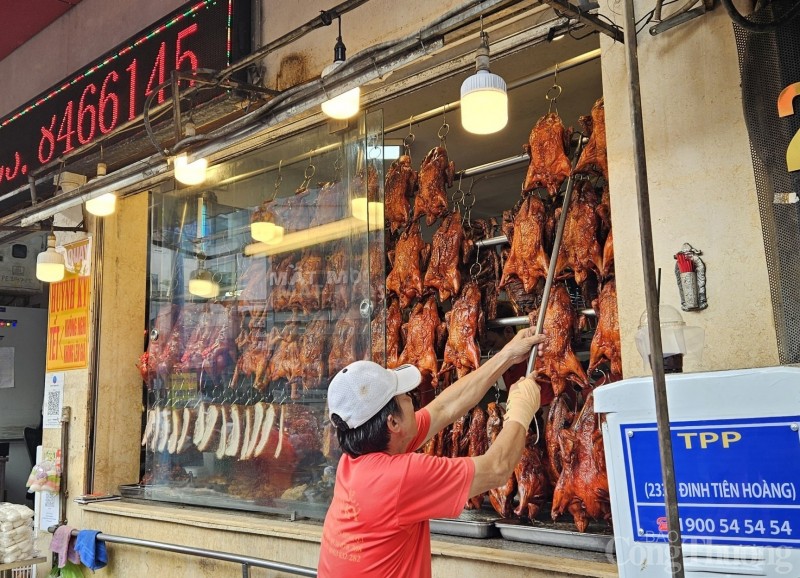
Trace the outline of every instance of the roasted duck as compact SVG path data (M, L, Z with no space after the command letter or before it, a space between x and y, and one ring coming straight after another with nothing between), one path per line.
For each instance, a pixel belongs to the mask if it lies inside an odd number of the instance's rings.
M426 218L426 224L430 226L442 215L447 212L448 204L446 189L452 186L455 171L453 162L448 160L447 150L443 147L435 147L427 155L423 161L419 173L419 191L415 200L413 220L417 221L423 214Z
M330 352L327 360L328 364L328 375L333 376L340 370L351 363L359 359L357 350L356 329L356 318L360 319L358 312L354 311L340 318L336 323L330 338Z
M537 516L547 496L548 485L541 450L536 444L536 434L529 429L526 436L526 441L522 456L514 471L518 488L518 505L514 512L518 517L526 517L533 519Z
M549 260L544 250L543 243L543 236L545 221L545 206L537 196L529 196L524 202L514 219L514 227L509 256L504 266L500 287L504 287L514 276L522 281L525 292L529 293L533 291L540 279L546 278L549 266Z
M306 314L319 310L321 303L321 285L324 280L325 272L323 268L323 257L317 249L306 249L296 266L292 278L294 285L289 298L288 308L295 310L300 310Z
M385 327L385 363L387 368L393 368L399 365L399 359L401 348L401 338L403 321L401 312L397 299L391 299L386 310ZM380 359L379 364L384 360Z
M470 421L467 435L469 442L467 451L467 455L473 457L485 454L488 449L489 443L487 431L487 414L480 406L476 406L470 413ZM466 509L481 509L486 493L470 497L466 505Z
M614 277L614 259L613 236L613 229L609 231L609 232L604 245L603 254L603 278Z
M568 134L560 118L557 113L549 113L539 119L529 135L529 143L522 148L530 157L529 167L523 186L523 194L539 187L545 187L551 196L556 196L560 187L571 171L571 166L565 150L568 142Z
M229 367L235 365L237 356L234 330L239 324L238 310L236 306L225 306L215 303L212 309L212 317L211 326L213 330L209 340L201 352L201 372L206 375L215 383L219 383Z
M420 302L415 305L410 315L409 320L403 327L404 342L405 346L399 357L399 365L412 364L416 366L423 375L423 381L430 383L430 386L435 388L438 384L439 368L437 358L437 344L444 334L445 327L440 318L435 298L431 295L424 304Z
M295 373L295 369L298 362L300 345L299 340L299 328L297 322L290 322L284 326L275 342L275 348L269 362L268 373L269 371L270 381L276 381L282 378L287 380L291 380ZM295 391L296 384L292 384L292 391Z
M290 309L290 301L292 297L292 288L290 284L294 274L295 267L298 257L297 253L288 253L284 255L272 260L272 270L268 272L269 277L268 281L269 285L267 289L272 295L272 306L275 311L286 311Z
M604 101L602 97L595 102L591 112L591 132L589 139L582 152L575 169L575 173L578 173L590 171L603 176L606 181L608 180L608 165L606 145L605 119L604 112Z
M467 413L460 417L451 425L449 433L450 435L450 448L449 457L455 458L458 457L464 457L468 455L469 440L467 433L469 414Z
M504 518L510 518L513 510L513 499L517 489L516 480L516 476L512 473L505 485L490 490L489 493L490 502L497 513ZM488 404L487 409L488 413L487 424L487 435L490 447L502 429L504 412L498 404L493 402Z
M545 441L547 452L546 470L550 482L552 486L556 485L563 469L559 442L561 431L569 427L575 415L570 411L565 395L560 395L555 397L550 404L545 427Z
M480 349L477 338L479 333L483 333L484 321L484 315L481 303L481 292L476 283L470 282L465 286L462 294L445 317L448 328L448 336L444 352L443 363L441 371L443 373L452 369L456 370L457 377L460 378L479 367L480 363Z
M589 381L578 359L572 349L571 343L576 319L574 310L564 284L553 284L544 320L543 333L549 337L544 344L540 345L542 355L536 358L535 366L540 376L549 378L554 394L559 396L566 388L568 380L582 387L589 387ZM532 312L531 317L531 325L535 326L536 319Z
M616 289L615 279L611 279L604 284L597 299L593 300L593 306L597 316L597 327L591 343L589 367L590 371L598 367L602 362L607 360L610 365L611 381L622 379L621 351Z
M495 319L497 315L497 302L499 294L499 287L501 267L500 258L495 250L479 252L476 256L477 267L471 264L470 274L474 275L474 279L480 287L483 301L486 319ZM493 219L488 221L481 219L471 220L468 232L468 240L473 246L475 241L496 236L497 222ZM466 259L471 259L470 254L465 254Z
M349 308L351 300L350 277L350 254L344 242L338 242L333 247L331 252L328 256L326 270L322 272L325 278L321 293L321 308L336 311L345 311Z
M299 397L296 390L296 383L301 384L304 391L310 389L315 389L320 387L326 375L327 365L325 361L328 348L327 338L328 340L329 323L325 314L320 314L309 323L300 339L299 354L294 374L290 382L292 386L291 398L295 400Z
M397 160L393 161L387 172L385 182L385 216L392 233L405 227L409 220L410 205L409 198L413 196L417 183L417 172L412 168L410 155L402 155Z
M569 511L572 515L579 532L585 532L590 519L610 520L611 516L609 491L602 436L593 407L593 394L589 393L582 410L572 427L561 432L559 441L563 465L563 470L554 490L551 515L554 521L564 512Z
M587 181L581 181L575 188L569 205L563 231L562 241L559 251L556 267L556 277L563 278L569 276L566 270L571 270L578 285L582 285L586 279L589 271L593 271L599 277L602 271L602 262L601 249L598 239L598 218L596 210L598 202L597 197L592 184ZM555 213L555 220L559 219L561 211L560 206Z
M421 297L423 290L422 266L427 260L430 248L424 243L420 234L419 224L415 222L403 233L398 241L396 249L393 255L393 268L386 278L386 287L388 291L397 295L400 299L401 308L406 308L416 298Z
M446 216L438 230L434 233L431 248L430 260L424 277L423 288L438 290L440 303L459 293L461 286L461 274L459 268L465 254L465 235L461 220L461 213L457 211Z
M322 186L319 192L314 210L314 215L310 224L312 227L336 221L342 219L344 215L344 208L346 204L344 200L346 193L344 186L341 182L326 182Z
M242 331L236 339L239 354L230 387L238 387L238 380L242 377L249 376L253 377L252 387L258 390L263 390L270 381L270 377L268 372L269 362L280 334L276 326L268 333L263 328L263 319L254 317L242 322Z

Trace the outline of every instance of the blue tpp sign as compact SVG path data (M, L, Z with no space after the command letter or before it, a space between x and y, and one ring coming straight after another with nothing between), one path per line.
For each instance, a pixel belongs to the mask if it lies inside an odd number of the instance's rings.
M773 418L676 422L671 424L676 486L682 535L684 540L701 542L705 544L800 547L800 416ZM637 541L666 542L668 533L656 424L622 424L621 429L634 537Z

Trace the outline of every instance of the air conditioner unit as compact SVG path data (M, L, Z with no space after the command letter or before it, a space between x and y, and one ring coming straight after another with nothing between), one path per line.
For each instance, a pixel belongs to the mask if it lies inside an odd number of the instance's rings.
M44 249L44 237L40 235L35 235L19 241L0 245L0 293L15 294L33 294L42 292L42 284L35 276L37 255Z

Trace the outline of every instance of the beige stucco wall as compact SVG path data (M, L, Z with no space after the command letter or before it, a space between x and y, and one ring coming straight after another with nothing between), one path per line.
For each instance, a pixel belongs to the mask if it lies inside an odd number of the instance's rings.
M723 8L712 13L655 37L644 31L638 35L641 86L655 266L662 269L661 301L680 309L680 299L674 275L675 255L685 241L702 251L707 268L708 309L700 312L682 312L686 324L704 327L706 335L701 363L686 363L685 371L702 371L778 365L778 354L748 136L743 118L737 55L731 23ZM601 42L617 282L625 377L645 374L641 358L635 348L634 337L645 303L624 47L603 36ZM653 6L651 2L637 2L637 19ZM622 18L602 7L610 18L623 25Z

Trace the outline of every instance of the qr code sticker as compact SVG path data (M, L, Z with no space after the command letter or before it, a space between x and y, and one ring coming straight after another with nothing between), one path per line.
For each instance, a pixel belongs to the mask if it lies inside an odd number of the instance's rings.
M48 391L46 403L46 414L53 416L60 416L60 395L58 391Z

